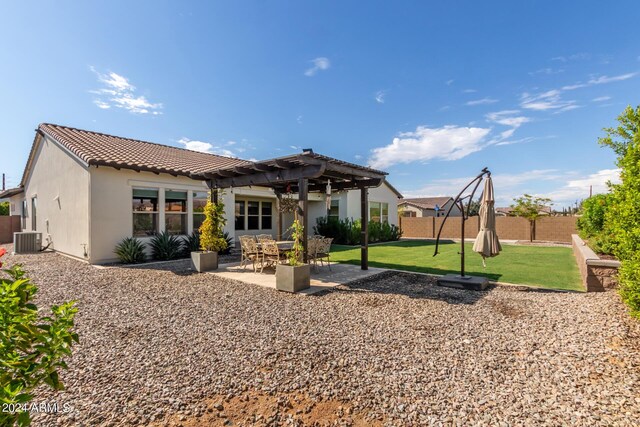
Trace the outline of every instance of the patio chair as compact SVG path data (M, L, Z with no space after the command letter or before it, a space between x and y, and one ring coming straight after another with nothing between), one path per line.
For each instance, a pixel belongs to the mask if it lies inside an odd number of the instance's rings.
M268 234L259 234L256 236L256 240L259 242L263 240L274 240L272 235Z
M279 262L281 258L280 255L280 251L277 244L275 240L272 239L268 240L266 239L261 241L261 258L260 256L261 266L260 273L262 273L265 265L275 267Z
M316 256L323 240L315 238L313 238L308 240L307 245L307 254L309 263L313 263L314 270L318 269L317 268Z
M322 266L324 266L323 261L326 257L330 271L331 270L330 257L331 243L332 245L333 238L324 238L319 240L318 246L316 252L314 256L314 262L318 263L317 260L320 260Z
M254 236L239 236L242 251L241 258L241 267L245 269L247 261L251 261L253 265L254 273L256 270L256 262L260 260L262 255L257 243L253 237Z

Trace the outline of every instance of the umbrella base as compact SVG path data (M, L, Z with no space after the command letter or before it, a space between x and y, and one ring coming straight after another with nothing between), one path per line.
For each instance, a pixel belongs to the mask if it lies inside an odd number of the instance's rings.
M489 283L488 279L484 277L472 276L462 276L454 274L448 274L437 279L437 285L442 286L460 289L473 290L479 291L484 290L488 287Z

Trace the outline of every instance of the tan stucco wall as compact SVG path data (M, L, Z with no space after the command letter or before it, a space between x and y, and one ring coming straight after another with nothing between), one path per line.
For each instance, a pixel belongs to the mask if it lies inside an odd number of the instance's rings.
M90 176L86 167L68 153L49 137L43 137L38 145L35 155L32 169L25 183L25 189L24 196L27 200L27 209L26 230L32 230L32 214L31 199L37 196L36 230L42 232L43 243L52 242L50 248L80 258L84 258L84 245L89 245L89 214L88 209L89 185ZM16 198L15 203L21 203L21 198ZM17 204L17 209L21 212L21 207Z
M397 206L399 200L396 194L384 183L378 187L369 189L369 202L381 202L389 204L389 224L398 225ZM346 217L349 218L357 219L361 218L361 212L360 205L361 197L360 190L354 190L347 192L346 196L347 202L347 208Z
M180 190L207 191L206 183L185 177L176 177L166 174L157 175L149 172L137 172L123 169L119 170L107 167L91 167L91 196L90 200L91 212L90 227L91 231L90 262L95 263L115 262L116 258L113 252L116 245L124 238L132 235L133 227L132 196L133 188L150 188ZM159 217L160 232L164 227L164 211L160 208ZM229 196L224 197L227 212L233 212L233 203L229 203ZM164 208L164 191L159 191L159 206ZM192 231L192 217L188 214L188 232ZM145 243L150 238L141 238Z

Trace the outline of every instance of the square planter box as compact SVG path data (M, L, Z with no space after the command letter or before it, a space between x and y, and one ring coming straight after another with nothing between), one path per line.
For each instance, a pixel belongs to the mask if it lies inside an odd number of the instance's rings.
M276 268L276 289L288 292L296 292L310 288L310 264L305 264L297 266L278 264Z
M218 269L218 252L191 252L191 260L192 268L198 272L204 272Z

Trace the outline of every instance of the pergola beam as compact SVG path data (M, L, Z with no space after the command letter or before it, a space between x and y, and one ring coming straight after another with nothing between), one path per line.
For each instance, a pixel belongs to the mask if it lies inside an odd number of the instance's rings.
M298 167L291 169L284 169L279 171L265 172L260 172L247 175L219 178L213 174L204 174L210 179L209 184L211 188L223 188L253 186L262 186L273 187L281 183L292 182L302 178L313 179L321 177L325 170L325 165L313 165L309 166ZM217 174L222 171L216 171Z

